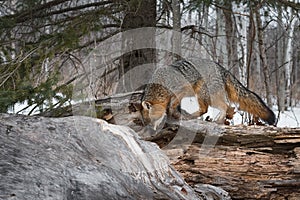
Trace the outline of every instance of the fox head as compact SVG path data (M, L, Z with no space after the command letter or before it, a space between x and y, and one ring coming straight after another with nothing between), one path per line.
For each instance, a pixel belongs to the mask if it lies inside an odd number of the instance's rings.
M148 101L143 101L142 104L141 112L142 118L144 125L148 125L152 126L154 130L158 130L156 129L161 125L164 120L166 116L166 107L163 105L159 104L155 104Z

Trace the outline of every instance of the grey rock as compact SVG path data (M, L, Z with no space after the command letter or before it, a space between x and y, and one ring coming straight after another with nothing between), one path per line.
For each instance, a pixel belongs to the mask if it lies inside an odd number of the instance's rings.
M171 166L167 157L156 144L141 140L133 130L124 126L112 125L100 120L84 117L49 118L21 116L4 114L0 114L0 199L7 200L33 200L37 199L50 200L94 200L145 199L186 199L190 200L197 199L202 199L183 179Z

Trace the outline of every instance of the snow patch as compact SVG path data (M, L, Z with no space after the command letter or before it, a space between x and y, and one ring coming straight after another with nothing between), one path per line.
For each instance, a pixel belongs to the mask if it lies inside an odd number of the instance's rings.
M300 107L295 107L297 108L292 108L287 111L283 112L280 113L278 122L277 127L291 127L289 128L295 127L299 127L300 125ZM182 99L181 105L182 109L186 110L188 113L192 113L198 111L199 107L198 103L195 97L186 97ZM208 112L201 117L202 119L206 119L207 115L208 116L214 120L217 118L220 112L219 110L211 107L208 107ZM242 116L246 113L237 110L237 111L233 118L233 125L238 125L242 123L243 119L246 116ZM273 108L274 114L275 112L276 118L278 115L278 110L275 108Z

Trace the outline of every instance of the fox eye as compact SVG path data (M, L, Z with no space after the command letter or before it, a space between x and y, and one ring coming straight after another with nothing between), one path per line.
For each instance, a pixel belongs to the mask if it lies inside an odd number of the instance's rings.
M148 110L151 109L152 106L151 103L147 102L148 101L143 101L142 104L143 108Z

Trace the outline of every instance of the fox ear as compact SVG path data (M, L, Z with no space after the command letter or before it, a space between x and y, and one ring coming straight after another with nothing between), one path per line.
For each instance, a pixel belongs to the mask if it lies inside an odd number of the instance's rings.
M152 106L153 105L149 102L145 101L142 102L142 107L145 109L150 110Z

